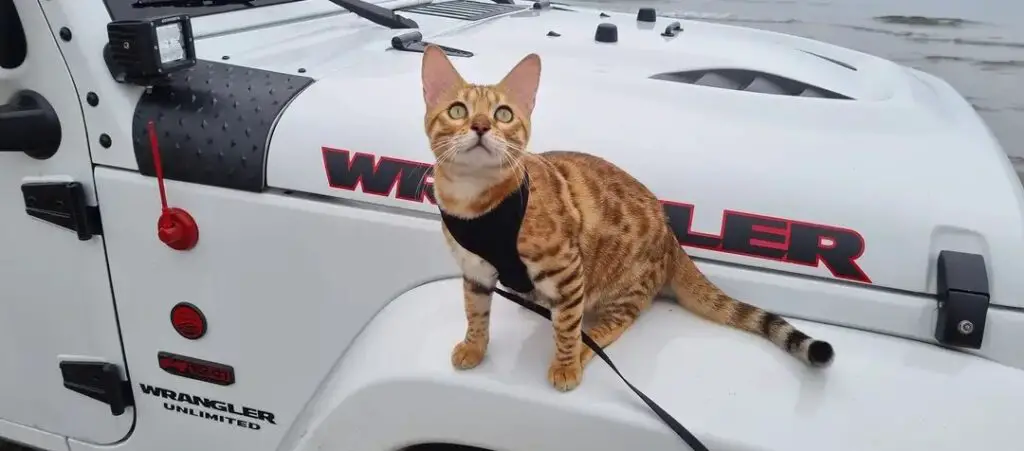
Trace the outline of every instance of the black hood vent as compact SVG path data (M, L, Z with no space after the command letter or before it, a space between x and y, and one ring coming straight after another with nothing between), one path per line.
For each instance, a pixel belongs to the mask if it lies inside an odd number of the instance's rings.
M526 6L478 2L470 0L452 0L443 2L417 5L396 10L412 13L472 21L476 21L511 12L528 9Z
M758 93L801 97L812 97L833 99L852 100L852 98L832 91L787 78L757 71L738 69L715 69L711 70L703 70L668 72L653 75L649 78L697 85Z

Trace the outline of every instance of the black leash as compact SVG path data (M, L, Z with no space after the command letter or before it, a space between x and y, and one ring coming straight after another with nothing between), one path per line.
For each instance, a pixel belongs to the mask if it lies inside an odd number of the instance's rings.
M698 439L667 412L628 381L621 373L599 345L583 331L581 340L614 371L626 385L652 409L662 421L668 425L675 433L695 451L710 451ZM497 293L521 306L550 320L552 315L549 309L527 300L517 295L495 287Z

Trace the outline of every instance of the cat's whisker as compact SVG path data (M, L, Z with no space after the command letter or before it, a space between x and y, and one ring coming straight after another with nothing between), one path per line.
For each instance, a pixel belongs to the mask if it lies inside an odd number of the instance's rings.
M526 153L523 147L512 143L506 143L506 151L510 150L515 152L516 153L521 155Z
M446 139L439 140L432 143L431 142L431 147L434 149L449 147L454 140L455 139L449 138L444 138Z
M525 170L523 166L522 161L513 157L507 150L502 153L503 160L508 162L508 165L513 172L517 179L521 179L525 175Z
M520 171L515 174L521 176L525 170L523 163L522 158L518 158L523 152L521 147L515 144L505 141L505 149L502 155L509 161L511 166L517 166L513 169Z
M449 154L453 152L457 148L459 143L458 140L451 139L443 142L438 143L435 148L440 149L444 149L444 153Z
M426 186L426 179L434 174L434 169L431 167L423 172L417 185L421 193Z
M431 145L432 150L437 154L435 167L444 164L453 158L457 152L458 146L457 140L453 137L448 137L434 141ZM426 171L421 175L419 182L419 186L425 187L427 177L434 175L435 171L433 168Z
M445 162L449 162L453 160L459 152L460 150L458 145L456 144L452 144L449 149L445 154L446 158Z
M441 152L437 159L439 164L444 164L451 160L457 154L458 150L458 142L453 139L447 143L446 147L443 152Z

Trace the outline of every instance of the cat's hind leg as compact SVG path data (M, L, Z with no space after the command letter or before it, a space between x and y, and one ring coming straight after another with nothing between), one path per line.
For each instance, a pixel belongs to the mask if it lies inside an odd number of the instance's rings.
M610 301L595 308L596 319L594 324L584 331L603 349L615 341L634 323L641 313L649 307L655 294L647 293L648 290L638 290L630 292L623 296ZM580 355L581 365L585 367L590 360L596 355L591 348L584 346Z

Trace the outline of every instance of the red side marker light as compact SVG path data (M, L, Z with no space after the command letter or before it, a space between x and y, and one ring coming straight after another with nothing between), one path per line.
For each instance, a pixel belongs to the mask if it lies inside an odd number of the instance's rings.
M181 251L192 249L197 244L199 237L198 226L194 219L186 210L175 207L169 207L166 198L161 158L154 122L150 120L147 125L155 171L161 199L162 212L158 220L157 229L158 238L170 248Z
M158 361L161 369L170 374L218 385L227 386L235 383L235 376L233 367L223 364L163 351L158 351Z
M205 335L207 328L207 323L205 317L199 308L192 304L187 302L181 302L172 307L170 317L173 328L183 337L192 340L198 339Z

